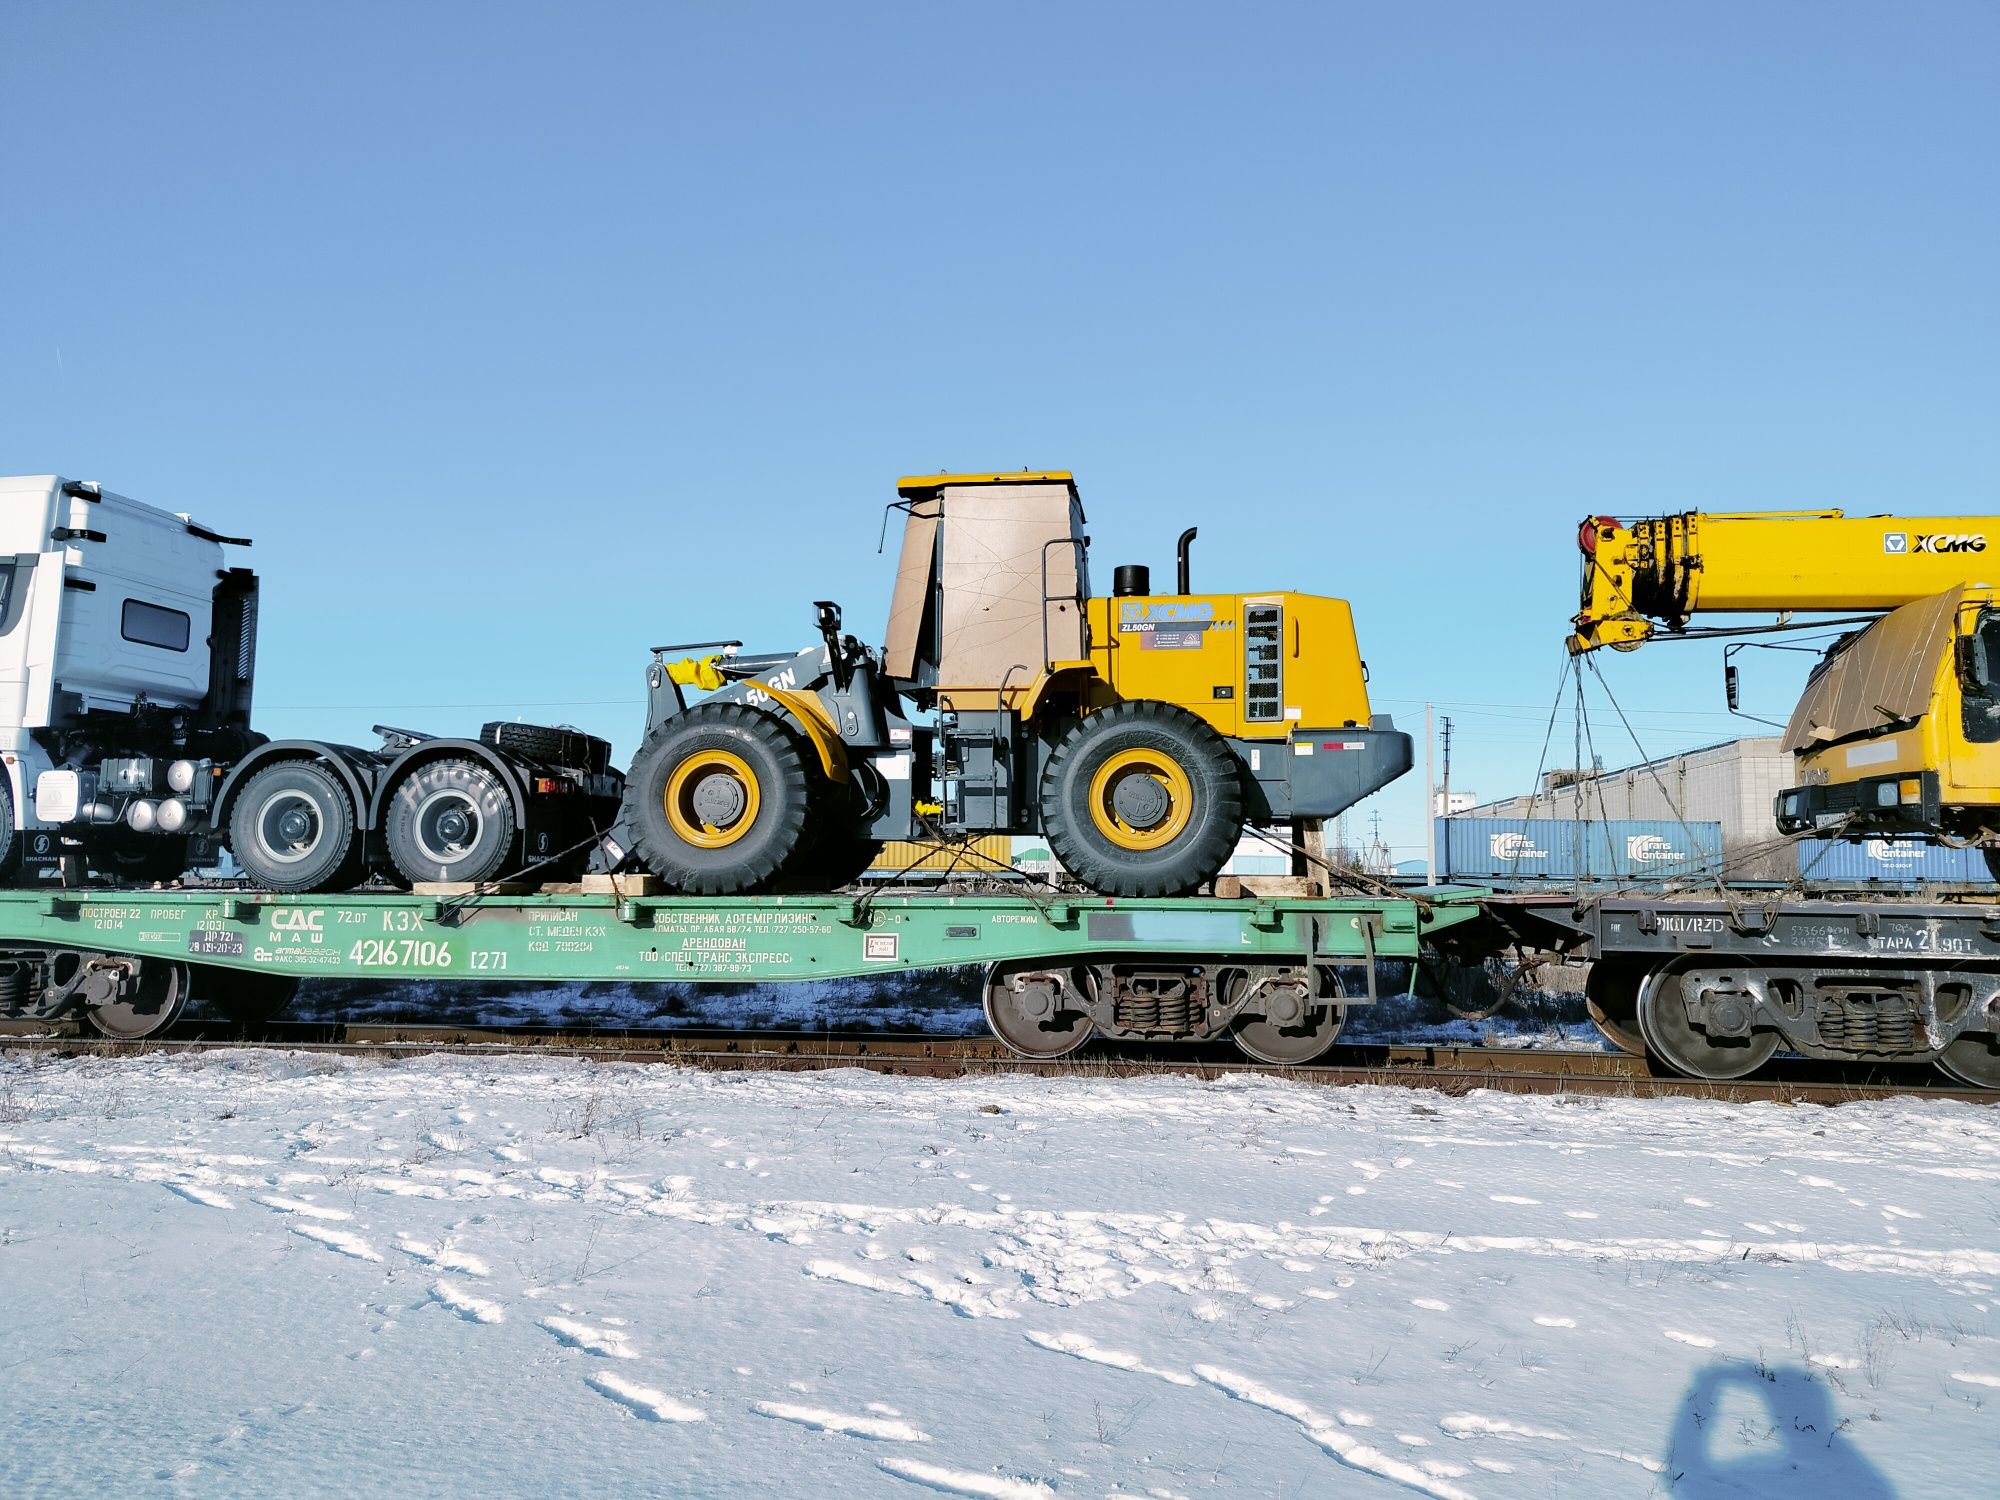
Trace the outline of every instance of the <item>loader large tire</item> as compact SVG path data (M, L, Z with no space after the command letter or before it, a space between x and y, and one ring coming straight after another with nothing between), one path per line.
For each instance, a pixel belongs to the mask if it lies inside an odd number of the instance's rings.
M768 888L786 877L805 844L810 794L809 748L801 735L779 716L736 702L702 703L660 725L646 740L628 772L620 821L631 834L632 852L646 869L679 890L704 895L741 894Z
M1243 829L1241 774L1228 745L1209 725L1175 705L1142 700L1120 704L1084 718L1065 735L1048 760L1040 792L1042 828L1056 857L1073 876L1096 891L1113 896L1153 897L1186 894L1213 878L1232 853Z

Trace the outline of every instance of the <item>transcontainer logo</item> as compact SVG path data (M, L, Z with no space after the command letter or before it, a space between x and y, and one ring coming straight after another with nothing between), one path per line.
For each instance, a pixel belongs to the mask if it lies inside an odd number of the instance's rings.
M1684 862L1688 857L1685 852L1674 848L1666 838L1657 834L1629 835L1626 840L1627 859L1635 863L1662 862Z
M1537 846L1529 835L1517 832L1503 832L1489 835L1489 847L1491 856L1497 860L1517 861L1524 859L1544 859L1548 857L1548 851Z
M1863 841L1863 847L1866 858L1879 863L1916 862L1924 859L1929 847L1920 842L1902 842L1881 838L1871 838Z

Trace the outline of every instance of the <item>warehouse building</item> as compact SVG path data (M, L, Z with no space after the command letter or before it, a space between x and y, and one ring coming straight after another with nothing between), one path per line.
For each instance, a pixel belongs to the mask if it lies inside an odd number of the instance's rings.
M1458 815L1466 818L1516 820L1664 821L1720 824L1725 878L1742 881L1786 881L1798 874L1798 856L1792 848L1779 842L1772 811L1777 793L1796 782L1794 759L1776 735L1728 741L1614 770L1549 772L1539 792L1481 804Z

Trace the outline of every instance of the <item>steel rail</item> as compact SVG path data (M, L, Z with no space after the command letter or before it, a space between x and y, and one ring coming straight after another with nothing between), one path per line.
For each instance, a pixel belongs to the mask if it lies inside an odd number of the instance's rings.
M1801 1061L1766 1078L1718 1082L1655 1074L1644 1059L1618 1053L1557 1049L1502 1049L1420 1045L1340 1047L1336 1060L1282 1068L1254 1062L1227 1048L1182 1045L1099 1047L1056 1060L1022 1059L993 1039L829 1032L746 1032L694 1027L670 1031L570 1030L358 1023L285 1023L247 1032L223 1025L187 1025L168 1038L119 1043L40 1023L0 1022L0 1052L61 1057L129 1057L246 1048L396 1059L438 1054L509 1059L554 1058L627 1063L669 1063L715 1071L804 1071L856 1068L892 1075L946 1078L1005 1075L1077 1078L1173 1075L1207 1080L1242 1075L1271 1076L1324 1086L1389 1085L1459 1094L1482 1088L1508 1092L1632 1097L1689 1097L1722 1101L1833 1104L1900 1097L2000 1104L2000 1092L1964 1088L1915 1068L1849 1067Z

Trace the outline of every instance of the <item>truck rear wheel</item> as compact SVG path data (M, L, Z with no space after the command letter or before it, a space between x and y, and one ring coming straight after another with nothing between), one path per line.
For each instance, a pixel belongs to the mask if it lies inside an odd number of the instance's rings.
M342 890L356 883L360 870L359 840L353 803L336 771L315 761L285 761L262 769L249 778L236 795L229 820L230 849L252 884L279 893L304 893Z
M1094 890L1113 896L1152 897L1186 894L1214 877L1233 851L1243 827L1240 773L1227 744L1209 725L1175 705L1140 699L1088 715L1065 735L1050 757L1040 790L1041 825L1057 858L1072 875Z
M405 777L391 792L384 822L384 841L393 864L409 882L484 882L500 874L514 857L518 830L512 795L491 767L461 756L425 763Z
M7 777L0 773L0 888L16 885L21 866L24 841L22 833L15 826L14 803Z
M738 894L765 888L787 874L804 846L810 790L807 746L798 732L779 716L736 702L702 703L660 725L646 740L628 773L620 815L635 855L646 869L682 891L706 895Z

